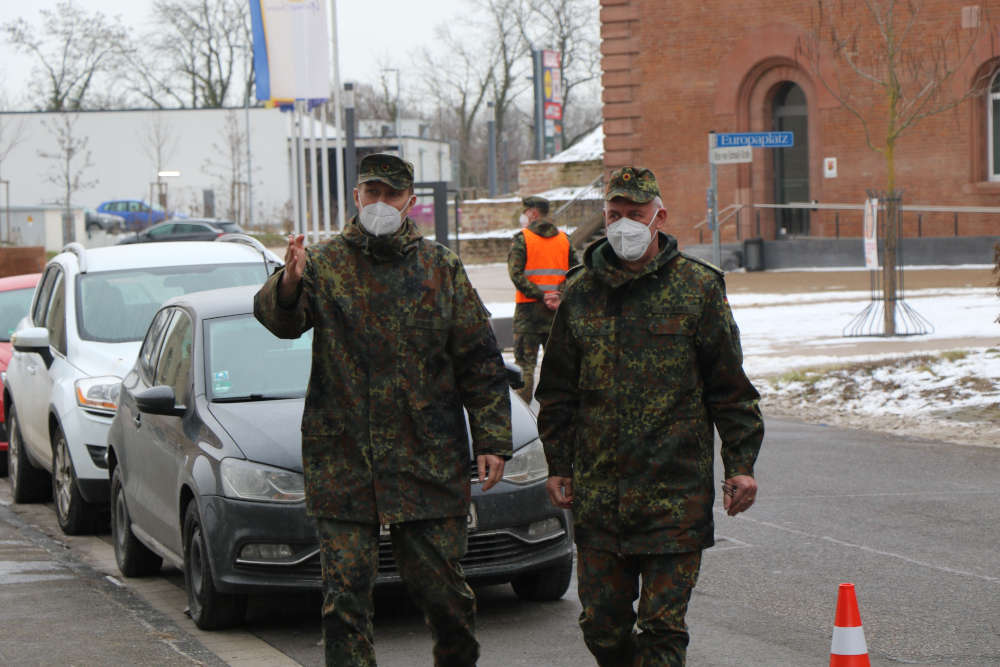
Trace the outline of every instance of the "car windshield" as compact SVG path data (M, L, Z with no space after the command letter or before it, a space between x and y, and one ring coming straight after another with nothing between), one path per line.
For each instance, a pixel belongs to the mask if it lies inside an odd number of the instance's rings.
M290 340L277 338L255 319L252 314L223 318L211 319L206 322L206 383L209 399L216 402L235 402L304 397L309 378L311 363L312 329L298 338Z
M20 320L28 314L34 290L34 287L0 292L0 342L10 342L10 337Z
M160 305L169 298L196 291L245 285L259 285L267 278L262 262L207 266L180 266L136 269L80 274L77 285L77 314L80 338L90 341L115 343L141 340Z

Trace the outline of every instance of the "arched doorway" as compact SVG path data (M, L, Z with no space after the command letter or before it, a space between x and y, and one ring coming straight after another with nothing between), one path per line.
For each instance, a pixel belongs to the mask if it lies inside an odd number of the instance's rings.
M802 88L794 83L786 81L779 85L772 106L774 131L791 131L794 135L794 147L774 149L774 203L806 202L810 200L808 122L808 111L806 98ZM776 209L777 238L809 235L809 212L805 209Z

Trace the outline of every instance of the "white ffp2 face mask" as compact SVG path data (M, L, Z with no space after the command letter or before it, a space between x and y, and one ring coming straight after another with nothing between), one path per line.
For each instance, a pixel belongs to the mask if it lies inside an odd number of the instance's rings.
M606 231L608 241L616 255L624 261L635 261L643 256L652 240L653 236L650 231L650 227L659 210L658 208L648 223L644 224L629 218L622 218L608 225Z
M363 207L359 213L359 222L366 231L375 236L384 236L393 234L401 227L403 219L400 211L394 207L386 203L379 201Z
M519 223L520 227L524 228L530 225L530 220L526 214L522 213L519 218Z

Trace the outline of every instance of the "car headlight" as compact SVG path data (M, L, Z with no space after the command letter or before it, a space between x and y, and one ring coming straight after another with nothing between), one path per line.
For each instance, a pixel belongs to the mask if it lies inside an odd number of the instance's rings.
M304 498L304 478L302 474L234 458L224 458L220 464L220 471L224 493L227 497L245 500L285 503L301 502Z
M503 480L517 484L529 484L548 477L547 464L541 439L536 438L525 446L515 451L511 459L505 463Z
M114 415L117 410L120 391L121 378L114 376L101 376L80 379L75 382L75 392L78 405L88 411L110 415Z

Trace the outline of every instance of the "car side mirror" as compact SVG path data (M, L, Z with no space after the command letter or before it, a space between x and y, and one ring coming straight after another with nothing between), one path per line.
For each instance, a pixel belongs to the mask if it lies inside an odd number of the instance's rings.
M515 389L519 389L525 386L521 369L517 366L509 362L505 361L504 364L508 383L511 388Z
M157 385L135 395L137 406L140 412L151 414L167 416L183 416L186 412L186 407L176 405L176 397L172 387L165 385Z
M15 332L11 337L11 343L14 350L26 353L35 353L40 355L43 359L46 367L50 367L53 361L53 357L50 348L49 333L47 328L43 327L31 327Z

